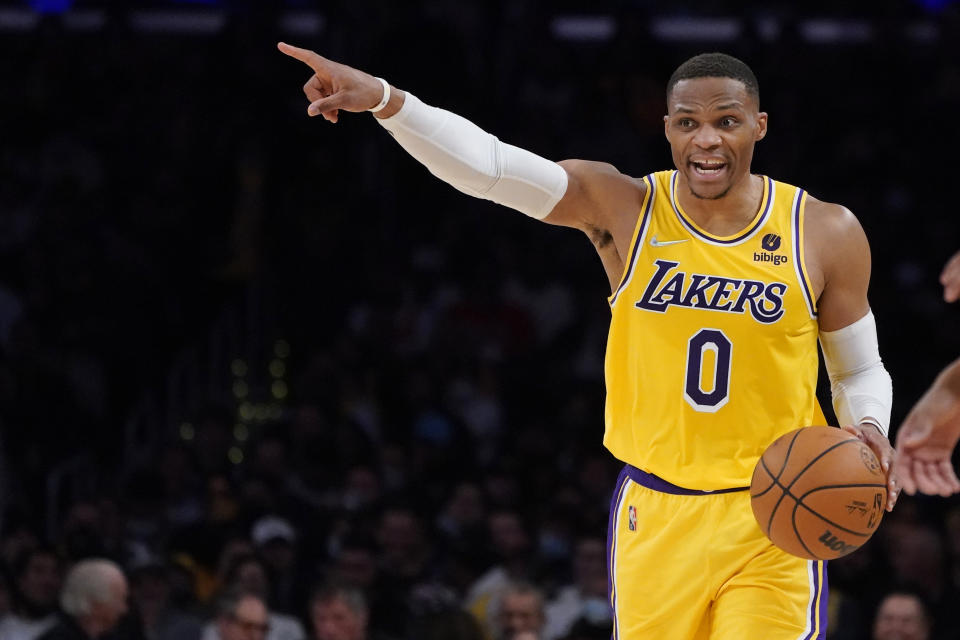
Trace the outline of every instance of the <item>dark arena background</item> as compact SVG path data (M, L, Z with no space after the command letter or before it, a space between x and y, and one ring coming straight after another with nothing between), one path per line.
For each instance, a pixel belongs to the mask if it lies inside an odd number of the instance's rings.
M602 449L607 282L597 256L582 233L546 226L443 185L403 152L369 114L343 114L338 125L307 117L302 87L310 71L275 50L280 39L373 73L472 120L501 139L548 157L601 159L636 177L672 166L662 124L665 80L679 63L698 52L721 50L742 58L756 71L771 130L757 148L753 169L849 207L859 217L872 245L871 297L883 357L894 383L893 429L946 363L960 356L960 306L943 302L939 271L960 246L960 54L960 3L943 0L855 3L478 0L223 2L0 1L0 567L0 616L18 610L25 554L47 549L57 562L40 613L53 606L61 574L77 559L99 555L119 562L131 582L130 611L111 638L197 639L212 619L217 593L235 582L258 586L291 632L270 639L609 638L604 545L609 496L620 465ZM830 639L960 638L960 500L904 496L866 547L830 565ZM367 636L338 635L316 624L314 586L331 580L364 593L370 610ZM873 622L883 596L905 587L921 594L932 622L929 636L889 636ZM545 605L544 625L533 611L533 635L517 636L494 605L507 580L522 580ZM182 631L164 636L160 616L175 616ZM829 385L821 382L821 402L829 408Z

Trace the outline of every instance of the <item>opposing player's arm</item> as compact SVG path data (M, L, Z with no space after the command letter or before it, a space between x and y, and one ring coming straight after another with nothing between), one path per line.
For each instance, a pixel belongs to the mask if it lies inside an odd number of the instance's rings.
M426 104L408 92L401 91L366 73L326 59L314 52L280 43L280 50L310 66L314 74L303 87L310 104L307 112L337 123L340 111L360 112L377 108L375 116L403 148L435 175L464 193L493 201L549 223L581 229L596 243L606 236L617 212L631 210L625 203L642 199L643 187L608 164L576 160L553 162L523 149L504 143L461 116Z
M943 296L945 301L950 302L954 302L960 299L960 250L951 257L942 270L940 277L940 281L944 288Z
M887 438L892 400L892 383L880 357L875 320L869 306L867 292L870 276L870 249L861 225L850 211L843 207L810 198L806 208L806 231L808 254L816 268L811 272L819 289L818 307L821 344L830 381L834 408L841 425L862 438L876 453L888 477L889 498L887 508L892 509L897 499L897 482L895 474L890 472L894 452Z
M960 438L960 359L957 359L941 373L930 388L911 410L897 433L897 456L894 466L903 482L904 490L911 494L919 491L926 494L947 496L960 492L960 481L952 464L952 455Z

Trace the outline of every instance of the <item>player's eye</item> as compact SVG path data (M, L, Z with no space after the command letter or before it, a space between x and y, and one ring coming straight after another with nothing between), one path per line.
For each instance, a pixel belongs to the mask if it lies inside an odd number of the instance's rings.
M693 120L688 118L683 118L678 121L678 125L682 128L692 128L695 124Z
M737 125L737 120L732 117L728 116L721 119L720 123L721 127L728 128Z

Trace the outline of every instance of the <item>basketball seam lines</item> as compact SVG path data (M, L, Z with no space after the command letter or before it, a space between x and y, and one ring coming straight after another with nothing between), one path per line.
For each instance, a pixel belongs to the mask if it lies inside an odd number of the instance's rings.
M761 497L776 485L777 485L777 481L784 471L796 439L798 438L800 431L798 430L794 435L789 445L780 470L775 477L769 469L761 456L760 462L762 463L764 468L773 481L768 488L755 495L751 495L751 498Z
M804 498L812 493L822 490L840 488L853 488L860 487L885 488L885 485L879 484L857 483L859 484L849 483L851 484L827 485L821 486L810 490L798 498L791 495L797 502L797 506L794 510L794 520L798 506L802 506L808 511L821 519L825 522L838 529L859 537L869 538L874 533L860 533L846 528L832 521L802 502Z
M798 430L793 437L786 453L784 459L780 472L775 476L768 470L764 462L764 467L768 472L773 480L773 484L781 487L783 492L772 510L768 521L766 533L768 537L772 526L772 521L779 507L783 500L785 494L788 493L788 488L784 488L779 481L779 479L785 469L795 441L799 436L802 431ZM806 469L800 472L801 475ZM810 463L811 465L816 459ZM797 480L795 476L794 481ZM763 461L761 456L761 462Z
M845 444L853 442L859 442L859 440L852 438L836 443L820 453L795 475L789 486L784 486L779 481L779 477L785 469L794 442L801 431L797 431L784 458L783 466L779 474L775 478L767 467L762 457L760 461L773 479L773 485L766 490L770 490L774 484L782 489L782 493L771 511L766 530L766 534L769 539L773 519L784 498L788 495L799 505L801 500L790 493L790 489L805 472L820 459L833 450ZM808 548L800 536L796 526L795 517L797 506L795 506L791 519L791 525L797 538L806 550L811 556L820 557ZM805 505L803 506L819 517L823 517ZM831 521L824 519L827 523Z
M875 484L854 484L826 485L812 489L798 498L790 492L788 487L784 487L779 481L774 481L783 491L781 499L788 494L795 502L794 510L791 516L791 525L794 531L796 539L800 542L804 549L813 557L820 558L820 556L812 551L805 543L798 530L796 522L796 513L800 506L830 525L845 532L856 536L868 538L872 536L873 532L865 534L856 532L839 525L825 517L821 514L802 502L803 498L810 494L823 489L839 488L862 487L885 488L885 485ZM828 450L822 453L829 453L829 448Z

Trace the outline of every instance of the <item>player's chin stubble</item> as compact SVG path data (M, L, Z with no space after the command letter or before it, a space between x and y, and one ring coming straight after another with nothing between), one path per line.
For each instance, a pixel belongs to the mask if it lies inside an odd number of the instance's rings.
M716 200L721 199L726 196L731 189L732 185L730 185L719 194L710 196L699 194L691 188L690 192L692 196L698 199L705 200Z

